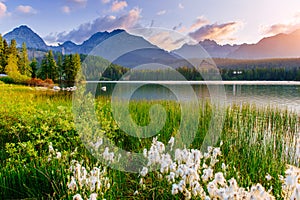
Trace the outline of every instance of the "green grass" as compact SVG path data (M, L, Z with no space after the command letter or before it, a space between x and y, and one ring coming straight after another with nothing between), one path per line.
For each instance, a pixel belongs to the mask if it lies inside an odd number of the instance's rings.
M84 146L76 130L72 113L72 95L68 93L58 93L50 91L40 91L30 87L0 84L0 162L1 166L0 173L0 199L45 198L61 199L72 199L74 194L67 189L67 184L70 179L69 167L72 159L80 160L88 169L100 165ZM240 186L248 187L255 183L260 183L268 189L272 187L274 196L279 198L281 191L281 185L277 175L283 174L287 163L293 164L293 151L286 151L287 146L293 147L291 143L298 131L299 119L297 115L284 111L272 108L258 108L253 105L247 105L239 106L235 105L224 109L226 116L223 124L222 133L218 144L223 141L221 149L223 154L215 170L221 169L222 161L228 165L226 178L235 177ZM165 199L176 198L171 195L171 186L164 180L158 180L155 172L151 173L145 180L145 188L141 190L139 184L140 178L138 174L132 174L108 168L108 177L112 181L111 188L103 195L107 199ZM166 109L166 123L158 134L158 139L166 144L171 136L175 136L180 127L182 114L179 104L171 101L131 101L129 108L131 116L135 123L141 126L145 126L151 123L149 112L151 105L160 104ZM119 128L112 115L110 102L107 97L99 97L96 101L96 113L102 128L108 138L119 147L128 151L142 152L144 148L150 148L152 138L141 139L127 134ZM184 131L193 131L189 123L194 123L192 117L199 116L199 123L194 140L190 148L200 148L205 135L209 129L214 107L208 102L202 102L199 113L190 112L186 119ZM54 148L62 153L62 159L49 159L48 145L51 141ZM266 181L265 176L268 172L274 178L271 182ZM133 193L139 188L139 195L133 197ZM122 103L118 101L117 107L123 110ZM130 125L122 124L127 129L131 129ZM153 116L163 116L160 112ZM158 118L157 121L163 121L163 118Z

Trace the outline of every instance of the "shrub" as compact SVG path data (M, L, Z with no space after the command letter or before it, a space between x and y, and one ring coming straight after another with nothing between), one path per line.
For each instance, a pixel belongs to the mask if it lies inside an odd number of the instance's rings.
M47 78L47 79L44 80L44 82L50 85L53 85L54 83L52 79Z
M10 77L6 76L7 77L1 77L0 80L1 81L7 84L12 84L16 82Z
M28 81L28 85L33 86L44 86L44 81L41 79L37 78L33 78Z

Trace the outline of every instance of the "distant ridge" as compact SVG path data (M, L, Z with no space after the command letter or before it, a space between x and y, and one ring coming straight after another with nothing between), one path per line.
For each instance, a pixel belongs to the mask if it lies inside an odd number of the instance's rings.
M8 44L12 39L15 39L17 43L17 47L21 47L22 43L25 42L27 46L27 48L31 48L43 50L48 50L48 47L44 41L39 35L34 32L28 27L25 25L21 25L21 26L14 29L10 32L4 35L3 38L7 40Z
M183 52L191 57L195 57L195 47L192 45L185 44L180 48L169 53L166 51L157 47L141 37L131 35L124 30L118 29L111 32L98 32L94 34L88 39L81 44L77 45L71 41L67 41L57 46L47 46L43 39L26 25L21 25L3 36L9 43L14 38L17 42L17 46L20 47L24 41L28 48L46 51L50 50L62 52L67 54L74 53L88 54L93 49L102 42L111 37L117 34L123 33L122 35L127 39L138 44L142 43L148 47L157 50L149 52L142 51L131 53L131 56L119 58L120 64L125 64L131 66L139 59L145 59L143 53L149 54L153 59L157 58L157 61L163 59L168 61L168 63L176 61L175 56ZM296 58L300 57L300 29L288 34L280 34L273 36L264 38L255 44L229 45L230 44L220 45L212 40L206 40L199 42L199 45L207 51L209 56L215 58L251 59L282 58ZM131 62L130 59L134 59Z
M300 57L300 29L288 34L278 34L274 36L264 38L256 44L250 44L252 45L246 44L242 45L235 51L228 55L229 58L244 59L254 59L277 58L291 58Z

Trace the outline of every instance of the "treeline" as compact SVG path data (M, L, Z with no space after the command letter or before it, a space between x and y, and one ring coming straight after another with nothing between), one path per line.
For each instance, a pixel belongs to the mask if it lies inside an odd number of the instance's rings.
M263 80L268 81L300 81L300 67L295 68L284 67L280 68L260 68L244 69L240 68L228 69L218 69L221 76L222 80L238 80L261 81ZM213 80L217 80L218 78L216 75L215 77L212 75L217 74L212 70L204 70L200 72L193 68L182 67L177 69L187 80L203 80L203 76L205 73L205 78L209 80L210 78Z
M82 70L86 77L90 80L121 80L119 79L127 80L182 80L177 75L179 74L187 80L203 80L204 75L206 80L215 80L220 78L216 76L215 69L208 69L204 68L199 71L192 67L182 67L176 68L177 74L167 70L131 70L127 77L126 73L131 69L129 69L118 65L112 64L108 61L98 56L73 54L63 55L59 52L48 51L42 58L37 60L34 56L30 61L26 46L24 42L21 48L17 49L17 42L13 39L9 44L0 34L0 74L6 74L9 76L0 78L0 80L8 82L17 83L30 84L37 85L44 82L49 83L57 83L69 86L73 85L77 75ZM222 80L246 80L295 81L300 81L300 58L293 59L278 59L254 60L214 59L219 70Z
M254 69L222 69L220 70L221 74L223 80L248 80L252 81L256 80L277 81L300 81L300 68L256 68Z
M78 54L63 55L60 53L53 53L51 50L46 53L40 61L39 61L34 57L30 60L28 56L27 48L24 42L19 50L17 47L17 43L15 39L11 40L10 45L0 34L0 74L6 74L9 76L0 78L0 80L5 82L27 84L32 84L36 85L44 82L49 83L64 83L68 85L73 85L77 74L81 68L81 62L80 55Z

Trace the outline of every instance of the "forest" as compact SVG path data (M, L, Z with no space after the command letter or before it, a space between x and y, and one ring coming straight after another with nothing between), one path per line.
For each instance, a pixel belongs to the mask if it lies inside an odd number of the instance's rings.
M33 85L43 86L55 83L70 85L73 85L77 74L81 69L81 59L79 54L75 54L63 55L61 53L53 52L50 50L43 55L39 62L34 56L30 61L28 54L28 50L25 43L23 43L21 48L17 48L17 43L15 39L11 40L9 44L0 34L0 74L4 74L8 75L0 78L1 81L8 83L26 84Z
M64 55L60 52L54 52L50 50L42 55L38 54L37 59L35 56L35 51L27 48L24 42L21 48L17 48L17 42L13 39L8 43L0 34L0 74L5 74L8 76L1 76L0 80L7 83L27 84L37 86L44 86L56 84L70 86L74 85L77 74L82 70L89 79L100 80L120 80L131 69L114 64L100 57L75 54L68 54ZM222 80L246 80L253 81L257 80L276 81L300 81L300 58L282 59L246 60L222 59L213 59L221 76ZM136 80L144 80L148 79L155 80L172 80L178 78L172 77L172 73L164 71L157 70L130 71L131 79ZM203 75L214 80L216 77L207 76L207 74L216 74L214 70L210 69L200 69L200 71L192 67L183 66L175 69L187 80L203 80ZM34 55L29 60L28 50ZM88 66L95 66L92 70Z

